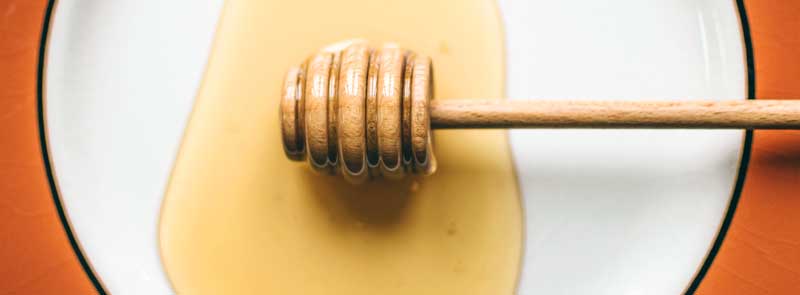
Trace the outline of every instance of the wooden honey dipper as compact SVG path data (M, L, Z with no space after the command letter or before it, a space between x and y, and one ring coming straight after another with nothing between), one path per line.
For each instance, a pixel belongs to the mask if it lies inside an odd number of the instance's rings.
M433 101L432 65L429 58L390 44L374 49L362 41L344 46L330 47L311 56L303 65L289 69L282 88L280 115L284 151L290 159L298 161L308 160L313 168L334 174L341 172L349 181L357 183L374 176L401 177L406 173L429 174L436 170L436 162L432 149L432 129L475 128L685 128L710 129L800 129L800 102L787 100L691 101L614 101L468 100Z

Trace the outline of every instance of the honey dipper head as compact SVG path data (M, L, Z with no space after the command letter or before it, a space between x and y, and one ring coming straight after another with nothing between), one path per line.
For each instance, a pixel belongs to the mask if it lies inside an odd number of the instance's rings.
M433 96L431 59L405 50L393 44L387 44L375 49L364 42L355 42L347 46L331 46L311 56L302 65L288 69L282 89L280 108L280 117L284 150L288 158L297 161L307 160L314 169L332 174L340 173L351 182L357 183L375 177L399 178L408 173L419 174L430 174L436 170L436 161L433 152L430 126L429 103Z

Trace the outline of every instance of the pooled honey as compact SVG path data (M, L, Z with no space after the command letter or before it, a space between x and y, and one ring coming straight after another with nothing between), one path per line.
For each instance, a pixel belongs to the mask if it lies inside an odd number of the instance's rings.
M346 39L363 38L377 45L390 40L433 59L436 99L503 97L504 57L502 25L494 2L487 0L451 0L437 1L299 0L295 1L231 0L225 6L209 62L163 204L160 225L160 243L163 262L175 292L184 294L513 294L520 267L523 229L520 200L505 132L501 131L437 131L434 144L439 162L438 173L426 178L409 177L399 181L379 179L360 185L351 185L339 177L315 174L305 165L287 160L282 149L277 108L284 71L325 45Z

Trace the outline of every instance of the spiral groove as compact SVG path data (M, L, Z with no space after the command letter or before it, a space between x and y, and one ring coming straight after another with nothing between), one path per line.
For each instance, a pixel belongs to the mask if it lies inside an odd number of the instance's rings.
M282 89L280 108L281 128L284 150L288 158L297 161L307 160L314 170L332 174L341 174L349 181L357 183L376 177L400 178L406 174L430 174L437 168L433 151L430 126L429 103L433 96L431 59L403 49L393 44L385 44L378 48L372 48L364 42L355 42L341 49L330 49L321 51L311 56L302 65L288 69Z

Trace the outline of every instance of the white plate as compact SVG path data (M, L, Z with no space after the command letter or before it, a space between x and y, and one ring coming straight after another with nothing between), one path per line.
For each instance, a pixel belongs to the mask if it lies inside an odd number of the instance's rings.
M61 196L72 227L90 264L108 291L117 294L171 294L159 257L157 238L159 206L204 67L223 0L198 5L196 1L113 1L62 1L56 8L49 42L46 78L46 115L49 146ZM731 199L742 146L742 131L586 131L520 130L511 132L511 142L525 206L527 240L519 291L523 294L676 294L690 285L711 247ZM513 98L660 99L720 98L744 100L746 91L744 52L735 2L722 0L513 1L501 0L500 6L506 26L508 95Z
M519 293L560 294L679 294L688 286L703 263L721 224L734 190L743 140L743 131L631 130L570 130L566 131L514 130L511 134L512 148L525 201L527 233L524 266ZM508 59L508 93L511 98L664 99L745 99L747 90L743 41L735 2L726 0L679 1L668 0L617 0L613 1L500 1L506 24Z
M157 227L162 197L189 113L202 77L223 0L204 1L204 6L190 0L161 1L157 0L115 0L111 1L59 1L54 11L46 61L46 117L51 158L61 197L73 230L89 262L107 290L113 294L172 294L159 257Z

